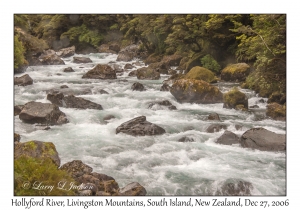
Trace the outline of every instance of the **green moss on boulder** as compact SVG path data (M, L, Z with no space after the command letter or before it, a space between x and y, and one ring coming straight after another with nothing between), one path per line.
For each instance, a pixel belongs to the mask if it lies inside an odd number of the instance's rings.
M52 160L47 158L37 158L26 156L22 156L14 160L14 196L54 196L75 195L76 190L67 188L68 190L61 189L58 187L66 183L67 186L70 186L70 184L75 182L73 178L66 172L58 169L56 164L54 164Z
M54 144L50 142L32 141L27 141L29 142L19 143L15 144L14 151L14 158L17 159L23 156L26 157L38 158L45 159L51 159L54 164L58 167L60 166L60 159L57 151Z
M229 65L222 70L221 73L221 79L225 81L245 81L246 77L249 75L250 71L250 67L248 64L244 63L236 63L238 64L233 64Z
M223 95L223 96L224 103L223 108L233 109L232 108L239 110L247 110L248 108L248 100L245 94L239 91L237 87L235 87L228 92Z
M192 79L201 80L205 81L209 83L216 81L218 79L214 76L216 75L211 71L203 67L198 66L194 66L184 77L186 79Z
M175 81L170 90L171 94L181 103L196 103L200 104L217 103L221 103L223 100L223 95L217 87L213 86L206 82L202 80L188 79L181 79Z
M271 103L267 105L267 108L266 115L276 120L285 121L286 119L286 105L281 105L275 102L273 103Z

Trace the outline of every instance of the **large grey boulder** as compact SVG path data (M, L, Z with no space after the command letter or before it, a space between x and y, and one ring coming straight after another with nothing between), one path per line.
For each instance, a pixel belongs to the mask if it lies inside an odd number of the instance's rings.
M125 122L118 127L117 126L116 133L117 134L121 132L134 136L156 135L160 135L165 133L166 131L161 127L151 123L147 121L145 116L140 116L126 122Z
M241 137L241 145L242 147L256 149L264 151L285 151L286 149L286 135L282 134L277 134L266 129L262 128L252 128L244 133Z
M62 58L73 56L75 53L75 46L71 46L71 47L61 49L57 52L55 53L60 57L64 57Z
M93 69L92 69L85 74L84 74L82 78L95 79L117 79L116 73L117 72L108 65L97 64Z
M14 85L23 86L32 85L33 83L33 79L27 74L24 75L20 77L14 77Z
M226 130L217 140L216 143L226 145L238 144L240 143L240 139L237 135L232 132Z
M48 103L44 103L31 101L31 102L26 103L23 108L19 115L19 117L23 122L30 123L35 123L51 125L58 125L63 124L68 122L68 120L66 117L65 113L64 113L58 109L60 108L56 105Z

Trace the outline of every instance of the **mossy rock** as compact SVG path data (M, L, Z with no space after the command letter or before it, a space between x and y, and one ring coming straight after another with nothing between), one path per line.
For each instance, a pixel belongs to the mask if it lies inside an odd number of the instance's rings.
M151 55L147 57L144 61L145 65L148 65L152 63L156 63L161 61L161 56L160 56L156 54L151 54Z
M14 134L14 142L20 142L21 137L20 136L19 134L15 133Z
M168 74L168 71L170 67L165 63L163 62L155 62L157 63L152 63L147 67L150 68L161 74Z
M52 196L75 195L77 190L68 188L68 190L59 188L60 183L62 186L64 183L68 186L76 182L68 173L57 168L57 164L53 163L52 159L46 158L35 158L27 156L21 156L14 160L14 196ZM41 183L41 186L46 186L43 188L37 188Z
M282 105L285 103L286 103L286 94L281 93L278 91L274 92L273 92L270 97L269 97L267 102L268 104L271 103L275 102Z
M144 68L137 69L137 73L136 74L138 79L145 80L156 80L160 79L160 73L153 69L149 67L142 67Z
M51 142L31 141L15 144L14 151L14 158L17 159L23 156L27 157L38 158L47 159L51 159L56 166L59 167L60 165L60 159L57 151L55 145Z
M236 63L238 64L233 64L229 65L222 70L221 73L221 79L225 81L235 81L233 82L239 81L237 82L245 81L246 77L249 75L250 71L250 67L248 64L244 63Z
M196 66L200 66L202 65L201 62L201 58L206 54L202 53L197 53L193 55L186 64L185 67L186 67L185 69L185 73L188 73L192 68Z
M213 86L206 82L202 80L188 79L181 79L175 81L170 90L171 94L181 103L193 103L202 104L217 103L221 103L223 100L223 95L220 91L216 86Z
M281 105L275 102L273 103L271 103L267 105L267 108L266 115L270 117L275 120L285 121L286 119L286 107L285 105Z
M228 92L223 95L223 97L224 103L223 108L231 109L233 108L239 110L247 110L248 108L248 100L245 94L239 91L237 87L235 87Z
M203 67L198 66L194 66L184 77L186 79L192 79L201 80L205 81L209 83L216 81L216 79L215 74L211 71Z

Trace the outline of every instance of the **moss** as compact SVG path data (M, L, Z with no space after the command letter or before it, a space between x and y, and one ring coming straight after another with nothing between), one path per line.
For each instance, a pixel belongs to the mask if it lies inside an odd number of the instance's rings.
M45 151L46 152L50 155L55 155L57 153L56 150L56 149L53 143L51 142L44 142L45 150L43 152Z
M211 82L215 80L215 76L213 72L205 68L199 66L195 66L197 67L194 67L186 74L184 78L187 79L191 79L202 80L210 83Z
M24 56L25 52L25 49L22 43L19 39L19 35L15 35L14 38L14 68L16 69L21 67L21 66L26 64L27 63Z
M275 102L273 103L271 103L267 105L267 108L266 115L276 120L278 120L285 121L286 119L286 105L281 105Z
M241 110L247 109L248 107L248 101L245 94L239 91L239 90L236 86L229 91L223 95L224 104L224 108L233 108ZM240 106L241 105L243 106Z
M237 73L243 73L247 72L247 70L251 67L248 64L244 63L236 63L238 64L233 64L229 65L222 70L223 73L228 73L232 74Z
M25 150L36 150L37 148L37 146L35 142L33 141L27 141L29 142L25 142L24 145Z
M69 184L75 182L70 176L67 172L57 169L57 167L50 159L25 157L23 156L14 160L14 196L32 196L45 195L54 196L71 195L75 195L75 190L65 190L59 189L59 183L65 182ZM41 188L42 186L48 186L42 190ZM39 183L40 186L38 190ZM51 189L52 185L54 187Z

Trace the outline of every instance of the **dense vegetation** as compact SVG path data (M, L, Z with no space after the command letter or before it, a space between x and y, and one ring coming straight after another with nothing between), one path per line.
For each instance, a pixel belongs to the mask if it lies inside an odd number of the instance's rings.
M179 54L184 57L183 69L187 72L195 66L201 66L210 70L218 75L223 68L230 64L241 62L245 62L252 66L252 71L242 86L253 89L266 98L276 91L286 93L286 14L258 14L254 15L248 14L186 14L153 14L149 15L141 14L121 14L82 15L72 14L66 15L62 14L54 15L29 15L15 14L15 52L14 67L17 68L25 63L33 54L37 54L48 48L56 50L65 47L75 45L77 52L89 48L96 50L103 43L117 43L122 47L133 43L138 44L141 51L147 52L147 56L157 56L161 57L165 55Z

